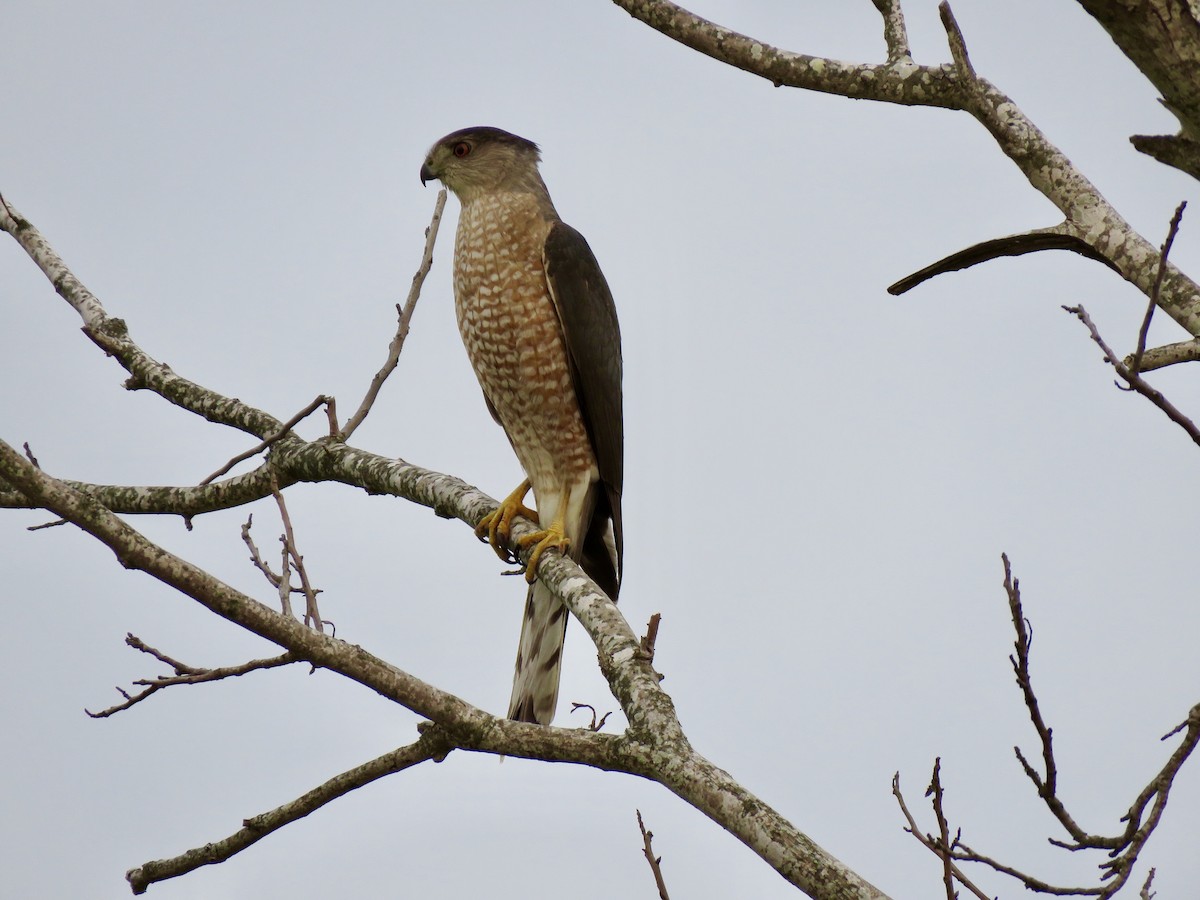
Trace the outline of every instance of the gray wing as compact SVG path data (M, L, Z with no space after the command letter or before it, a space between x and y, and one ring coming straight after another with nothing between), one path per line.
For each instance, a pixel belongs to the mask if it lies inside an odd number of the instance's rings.
M543 256L550 292L562 326L575 390L581 406L584 423L592 443L612 520L619 567L624 552L620 502L623 482L622 363L620 333L613 298L595 257L583 236L565 223L555 222L545 242Z

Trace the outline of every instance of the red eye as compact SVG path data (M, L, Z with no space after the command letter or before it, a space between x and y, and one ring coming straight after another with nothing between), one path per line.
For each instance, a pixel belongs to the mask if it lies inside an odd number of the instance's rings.
M470 144L464 141L460 141L454 145L452 152L458 158L463 158L469 155L472 149Z

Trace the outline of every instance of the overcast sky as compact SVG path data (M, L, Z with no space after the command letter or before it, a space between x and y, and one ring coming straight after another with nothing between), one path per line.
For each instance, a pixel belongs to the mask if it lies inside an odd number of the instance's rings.
M1050 848L1045 837L1063 838L1021 773L1011 747L1039 752L1008 665L1012 639L999 554L1011 554L1035 631L1033 675L1058 746L1062 795L1083 826L1106 834L1174 747L1157 741L1197 703L1197 448L1144 400L1119 392L1083 328L1059 306L1083 302L1119 353L1132 349L1145 298L1102 266L1064 252L996 262L889 297L886 284L972 242L1060 221L969 116L782 90L667 41L606 1L465 3L26 3L6 6L0 186L147 351L187 377L285 418L324 392L352 411L384 357L436 196L417 179L427 146L459 126L496 124L541 143L544 175L560 213L592 243L618 303L625 354L626 566L621 608L639 632L652 612L664 614L656 661L693 743L835 855L896 898L937 896L939 864L905 832L889 786L894 771L930 829L922 795L939 754L950 814L970 845L1055 882L1089 883L1098 862ZM331 673L288 669L168 692L107 721L83 716L120 699L113 688L166 670L122 644L126 631L193 665L231 664L277 651L141 574L125 572L100 545L71 527L25 532L46 514L0 513L5 676L0 684L0 895L108 900L126 896L125 869L220 838L341 771L415 738L416 717ZM357 897L653 897L633 810L647 817L673 897L786 897L796 892L733 838L655 784L592 770L460 754L360 790L227 862L150 889L164 900ZM402 501L323 484L288 491L301 549L339 636L498 714L506 705L525 589L463 525ZM79 321L12 240L0 240L1 438L30 446L52 475L105 483L193 484L250 443L147 394L123 391L124 373L79 334ZM1195 196L1195 182L1132 151L1127 135L1176 130L1151 87L1074 2L957 0L954 7L978 71L1003 88L1150 241L1160 243L1176 203ZM454 199L401 363L354 444L461 477L500 498L521 478L503 433L490 420L454 325L449 265L457 203ZM882 59L881 25L871 2L695 2L694 11L787 49L851 60ZM273 593L247 562L237 529L251 510L261 547L276 547L278 514L263 503L195 520L134 521L150 537L268 603ZM1190 897L1200 876L1200 761L1192 761L1135 878L1157 865L1160 897ZM569 700L615 709L582 630L571 626L558 724L570 725ZM933 0L905 3L917 62L949 59ZM1182 368L1153 375L1179 406L1200 414L1196 375ZM1186 271L1198 271L1197 221L1186 217L1172 257ZM1024 896L1016 883L977 872L990 894ZM1160 315L1152 343L1185 336Z

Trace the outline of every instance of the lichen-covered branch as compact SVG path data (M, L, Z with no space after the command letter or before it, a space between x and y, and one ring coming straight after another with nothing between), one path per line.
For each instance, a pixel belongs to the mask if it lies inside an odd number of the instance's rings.
M212 422L241 430L263 439L280 430L281 421L237 399L224 396L179 376L168 366L152 358L130 338L126 324L123 320L109 316L101 303L71 271L33 224L22 216L0 196L0 230L8 232L38 266L60 295L83 319L85 334L104 351L114 357L130 375L125 385L129 390L150 389L176 405Z
M127 872L126 877L134 894L141 895L152 884L184 875L198 868L223 862L275 831L308 815L338 798L388 775L402 771L429 760L441 761L453 747L437 729L427 729L420 739L409 745L391 751L334 777L290 802L270 811L245 819L242 828L225 838L190 850L172 858L150 861Z
M1135 231L1097 189L1003 92L975 72L966 53L966 42L944 2L940 5L955 63L923 67L904 60L886 65L846 63L785 50L711 22L667 0L612 0L632 16L674 40L719 61L769 80L772 84L883 102L966 111L985 127L1003 153L1018 167L1031 185L1050 200L1064 216L1061 232L1082 240L1145 295L1150 296L1156 271L1157 248ZM1159 300L1161 308L1192 335L1200 336L1200 285L1168 264ZM875 2L885 18L885 29L894 34L896 26L888 21L891 4Z
M1200 21L1196 16L1196 5L1176 0L1079 0L1080 5L1105 29L1118 47L1162 94L1164 104L1180 122L1180 133L1174 136L1138 136L1133 139L1135 147L1159 160L1200 178Z
M640 642L617 609L576 564L556 553L543 556L537 574L556 592L584 626L597 646L603 671L629 720L629 730L619 737L585 730L540 727L498 718L397 668L363 649L316 632L254 600L153 543L87 495L53 479L0 440L0 475L38 505L82 528L110 548L125 567L143 571L197 601L211 611L283 647L297 658L333 670L428 718L441 727L451 747L550 761L571 762L642 776L662 784L735 835L790 881L816 899L841 900L885 897L759 799L691 748L675 715L673 704L640 650ZM469 489L442 497L441 504L466 521L496 504L471 495ZM363 453L342 446L344 458L356 457L366 470L380 470ZM442 475L434 481L443 492L451 481ZM328 458L311 444L305 451Z
M91 496L113 512L120 514L168 514L184 516L194 516L247 504L271 495L272 474L281 478L283 473L273 472L266 463L251 471L222 481L201 486L149 486L103 485L64 479L64 483ZM26 496L0 478L0 508L21 509L37 508ZM280 487L293 483L283 479Z

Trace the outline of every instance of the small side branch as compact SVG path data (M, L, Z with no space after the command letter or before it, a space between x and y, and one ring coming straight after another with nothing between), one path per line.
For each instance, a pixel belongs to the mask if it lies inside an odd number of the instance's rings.
M654 659L656 642L661 620L661 613L654 613L648 621L646 632L640 640L639 651L644 659L652 665ZM662 678L660 675L660 682Z
M598 713L595 707L589 704L572 702L571 707L571 713L584 709L589 710L591 714L591 719L587 729L592 732L598 732L602 730L608 718L611 714L611 711L604 714L598 717Z
M1136 150L1148 155L1162 164L1176 168L1200 180L1200 143L1180 134L1175 135L1132 135L1129 140Z
M911 62L911 54L903 11L899 0L872 0L882 18L884 27L884 36L888 52L888 64L894 64L905 62Z
M1114 263L1082 239L1062 231L1062 226L1046 229L1040 229L985 241L956 252L894 283L887 288L887 292L897 297L924 282L944 273L962 270L990 260L1049 250L1068 250L1102 263L1115 271L1120 271Z
M298 798L273 810L244 820L242 828L224 839L203 845L172 858L151 861L128 871L126 877L134 894L143 894L151 884L183 875L200 867L223 862L275 831L313 812L336 799L383 777L406 769L429 760L442 761L452 747L437 729L428 729L419 740L340 774Z
M661 869L661 857L655 857L652 846L653 832L648 831L645 827L641 813L637 810L637 820L643 840L643 853L652 871L658 891L660 900L670 900Z
M1057 796L1057 768L1054 755L1052 729L1047 726L1041 713L1038 699L1032 687L1029 664L1032 638L1030 624L1024 613L1021 600L1019 579L1013 577L1010 562L1006 554L1001 554L1005 574L1004 585L1017 638L1014 643L1015 656L1010 655L1009 660L1033 725L1041 743L1045 775L1039 775L1017 746L1013 750L1026 775L1034 785L1039 795L1066 830L1077 842L1086 834L1071 817Z
M243 675L250 672L274 668L300 661L295 654L288 652L272 658L251 660L240 665L214 668L199 668L185 664L146 644L130 632L126 637L127 645L151 656L172 668L175 674L171 676L162 676L152 679L140 679L132 683L143 688L139 693L132 694L120 688L116 690L125 698L124 702L98 712L84 711L91 718L104 718L129 708L161 690L174 685L205 683Z
M1200 338L1184 341L1147 349L1142 357L1139 372L1143 373L1185 362L1192 362L1200 360ZM1134 357L1131 353L1122 360L1128 368L1132 365Z
M1100 335L1096 326L1083 306L1067 306L1063 305L1062 309L1078 318L1088 330L1093 340L1103 352L1105 362L1111 364L1120 378L1125 381L1129 388L1145 397L1163 412L1172 421L1181 427L1196 444L1200 447L1200 429L1159 391L1148 384L1141 375L1133 372L1115 353Z
M1151 886L1157 870L1153 866L1149 871L1147 876L1139 893L1140 900L1153 900L1157 893L1151 891Z
M1158 305L1163 281L1166 273L1167 259L1180 225L1182 215L1187 206L1186 201L1182 201L1176 209L1170 222L1167 236L1160 250L1156 275L1149 297L1149 302L1139 331L1137 348L1127 366L1135 376L1142 370L1142 364L1146 351L1148 333L1154 312Z
M384 364L372 379L366 394L358 409L339 432L337 437L342 441L347 441L369 413L383 384L397 366L402 348L409 331L411 319L425 279L432 266L434 248L448 193L444 188L439 191L431 221L425 232L426 240L422 257L417 271L414 275L408 296L403 307L397 304L398 324L396 332L390 344L387 358Z
M1107 859L1100 864L1100 885L1092 887L1056 886L975 851L962 840L960 829L952 839L943 808L943 797L940 779L940 759L936 764L927 796L931 796L940 834L921 834L899 791L899 773L893 778L893 791L910 826L906 829L943 861L947 897L953 897L953 880L970 887L955 867L954 862L980 863L1020 881L1027 890L1058 896L1089 896L1107 900L1121 891L1130 878L1145 845L1160 822L1174 778L1200 742L1200 703L1191 709L1186 720L1163 737L1163 741L1183 732L1184 738L1158 774L1154 776L1121 819L1126 824L1123 832L1113 837L1089 833L1077 824L1057 795L1057 766L1053 755L1052 730L1043 719L1030 677L1031 630L1022 606L1019 581L1013 577L1008 556L1002 555L1005 576L1004 584L1016 633L1015 652L1010 661L1032 722L1041 742L1044 773L1038 773L1018 748L1014 749L1019 762L1049 810L1073 839L1067 842L1051 838L1049 843L1070 851L1103 850ZM1142 890L1143 896L1149 892L1149 877Z
M940 17L948 39L949 47L956 71L965 86L970 90L975 90L979 80L970 61L963 34L947 1L942 0L938 7Z
M272 493L279 509L284 527L284 533L280 538L282 546L282 576L279 587L281 600L285 606L285 613L289 612L287 608L290 589L289 571L293 568L300 577L301 585L300 589L304 596L306 604L304 620L305 625L323 633L326 622L321 618L317 603L317 590L313 588L305 568L303 556L299 553L292 524L283 495L278 489L273 489Z
M228 472L242 461L253 457L267 449L290 432L292 428L322 405L328 406L334 402L332 397L324 395L318 395L314 400L254 447L235 456L220 468L199 482L200 486L207 485Z
M955 863L951 851L959 843L957 834L954 843L948 845L941 843L942 839L927 833L922 833L918 824L908 808L900 788L899 771L893 775L892 791L908 824L904 830L908 832L930 851L943 860L944 870L949 872L955 880L981 900L991 900L962 871ZM939 831L944 835L948 835L949 828L942 811L940 783L939 780L935 806L935 810L939 818ZM939 777L940 757L935 762L935 779ZM948 889L953 898L952 885Z

